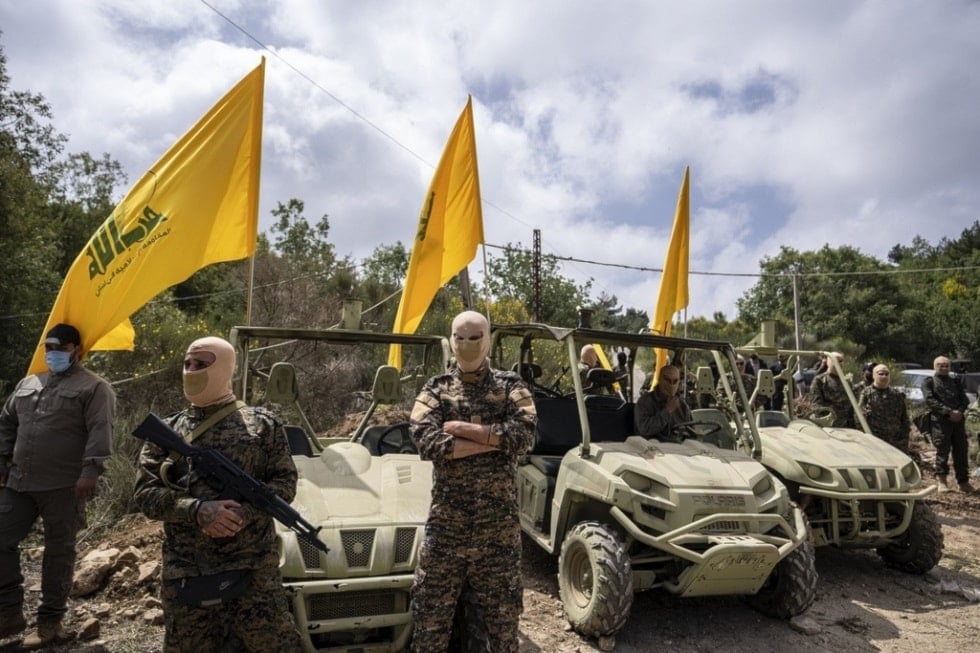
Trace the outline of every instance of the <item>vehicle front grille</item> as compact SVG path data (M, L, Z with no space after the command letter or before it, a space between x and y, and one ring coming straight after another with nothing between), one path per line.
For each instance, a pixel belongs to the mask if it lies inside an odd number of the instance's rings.
M416 528L397 528L395 534L395 545L394 564L404 564L410 562L415 542Z
M304 565L308 569L318 569L320 566L320 551L311 544L307 542L302 538L297 538Z
M395 592L387 591L365 591L363 592L328 593L311 596L309 604L309 619L312 621L340 619L391 614L395 612Z
M724 533L743 532L744 530L739 521L716 521L698 530L704 533Z
M348 567L357 568L365 568L369 566L374 545L375 533L374 529L364 529L360 530L341 531L341 539L347 562Z

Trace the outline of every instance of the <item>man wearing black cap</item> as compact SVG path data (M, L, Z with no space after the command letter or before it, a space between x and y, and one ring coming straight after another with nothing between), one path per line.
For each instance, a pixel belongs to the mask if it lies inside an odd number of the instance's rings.
M84 525L85 504L95 493L97 481L105 461L110 457L116 396L108 383L81 365L81 334L69 324L57 324L47 334L44 343L48 372L28 376L19 382L0 410L0 640L27 629L23 610L24 588L19 563L19 546L40 515L44 525L44 555L42 567L41 599L37 616L37 630L29 634L22 643L23 648L38 648L64 635L60 625L67 610L67 598L72 585L77 530Z

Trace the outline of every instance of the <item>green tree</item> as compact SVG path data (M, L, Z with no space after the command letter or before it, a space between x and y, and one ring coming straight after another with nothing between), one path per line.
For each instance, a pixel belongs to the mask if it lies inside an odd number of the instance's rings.
M793 325L793 276L797 275L801 311L800 318L804 329L819 340L832 339L848 340L862 344L869 356L900 358L908 349L908 336L903 318L913 309L893 274L883 274L894 268L849 246L834 248L826 246L815 252L802 252L784 246L777 256L764 258L760 264L764 277L738 300L739 319L756 326L764 319L774 319L783 324Z
M555 256L543 255L540 262L541 310L541 322L562 326L575 326L578 322L578 306L590 306L589 295L592 283L591 279L580 286L572 280L560 274L560 260ZM524 303L530 311L534 304L533 271L533 253L509 243L500 256L488 255L487 274L484 282L489 292L492 300L515 299Z
M50 122L50 108L40 95L12 90L6 70L6 57L0 49L0 235L0 308L0 368L0 390L5 396L15 382L22 377L34 350L60 282L58 262L61 256L58 228L49 218L46 205L52 190L50 167L62 149L66 137L56 133Z

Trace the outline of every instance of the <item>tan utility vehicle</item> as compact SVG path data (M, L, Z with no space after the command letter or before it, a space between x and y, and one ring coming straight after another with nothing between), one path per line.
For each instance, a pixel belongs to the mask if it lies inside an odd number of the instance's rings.
M661 442L634 434L634 362L639 351L661 348L670 352L672 360L716 360L723 369L734 369L735 356L731 344L586 329L561 329L536 323L492 327L492 354L494 366L519 372L532 389L538 414L535 446L518 469L521 526L526 536L548 552L558 556L560 594L568 621L581 635L613 636L628 620L635 591L660 590L683 597L714 595L744 595L749 603L766 614L784 619L805 611L814 600L816 581L813 550L804 513L791 502L787 489L756 460L763 454L754 422L730 424L718 409L694 411L693 420L674 433L680 442ZM579 351L583 344L594 344L626 361L619 374L603 369L589 370L584 382L579 373ZM745 390L737 383L734 390L744 398ZM752 451L751 456L739 452L740 446Z
M936 491L936 486L924 485L919 467L909 456L872 434L849 384L844 386L860 429L831 427L835 416L825 408L806 415L795 415L796 388L792 373L800 359L811 360L827 357L829 352L777 349L768 335L751 346L738 349L743 354L757 354L764 360L774 361L779 352L788 355L787 368L776 380L768 369L758 374L753 396L772 397L775 393L775 381L780 381L784 394L783 411L758 411L745 419L756 420L763 447L761 462L788 487L792 496L805 510L812 529L816 546L835 546L843 549L874 548L887 565L912 573L925 573L938 563L943 554L943 536L937 517L924 499ZM830 359L841 379L846 377L836 358ZM735 414L730 400L726 406L730 416Z
M323 527L318 536L330 550L327 555L298 539L290 529L278 528L281 570L305 651L360 653L404 650L411 635L410 591L430 502L432 464L420 460L410 440L407 421L415 395L428 377L445 369L449 355L448 342L442 337L382 334L352 329L313 330L241 326L232 329L230 339L239 353L240 375L236 380L236 394L251 403L271 405L286 419L289 442L299 474L297 493L293 506L315 526ZM403 347L403 373L385 364L392 342Z

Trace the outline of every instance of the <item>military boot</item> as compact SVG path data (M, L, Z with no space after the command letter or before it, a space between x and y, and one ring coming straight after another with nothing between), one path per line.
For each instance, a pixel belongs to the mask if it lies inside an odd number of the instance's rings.
M948 491L947 476L937 476L937 492L943 492Z
M0 612L0 640L20 633L26 629L27 622L21 609L15 611L5 612Z
M29 634L23 641L21 647L28 650L40 648L56 640L64 640L68 639L66 631L62 628L60 620L56 621L44 620L38 622L37 629Z

